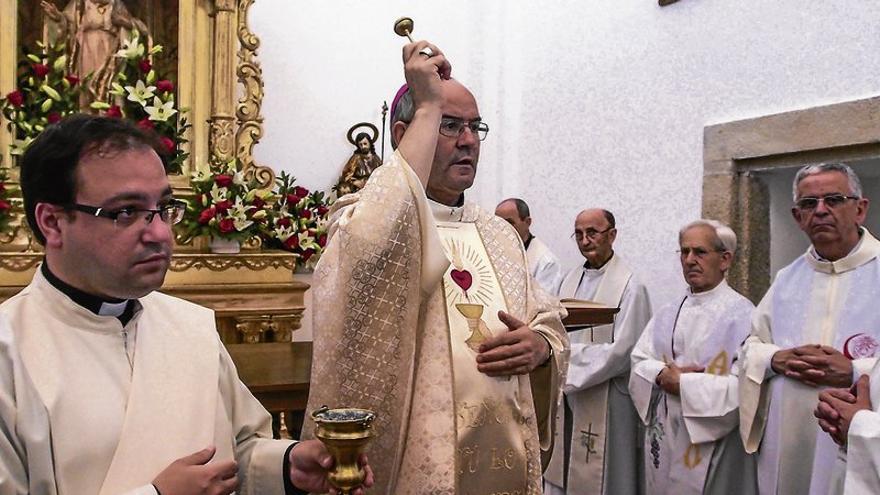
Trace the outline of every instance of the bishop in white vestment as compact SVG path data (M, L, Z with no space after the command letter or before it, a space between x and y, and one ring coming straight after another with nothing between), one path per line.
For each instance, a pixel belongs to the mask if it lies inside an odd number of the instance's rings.
M736 238L732 230L716 222L700 221L688 225L681 233L681 258L683 271L689 286L684 295L657 312L648 325L633 352L630 391L638 412L647 429L645 438L647 493L658 495L756 494L755 464L753 458L745 453L737 430L738 418L737 378L729 373L740 343L748 336L754 304L727 285L724 276L734 251Z
M368 450L377 481L375 492L390 495L433 493L439 495L513 493L539 495L543 452L550 450L553 414L561 395L569 346L560 320L565 310L533 285L521 240L507 222L463 199L463 192L472 184L481 140L489 129L481 122L474 97L461 83L444 78L447 65L436 47L420 42L403 48L409 90L391 107L396 151L371 177L360 193L345 196L336 203L327 247L315 271L315 301L326 301L316 313L310 408L326 404L368 408L377 412L376 437ZM490 359L503 351L505 358Z
M827 494L832 483L832 468L839 450L829 436L822 432L813 416L817 395L823 386L848 387L856 377L871 370L880 340L880 314L877 310L877 294L880 289L880 242L860 225L867 211L867 199L862 198L858 179L848 166L837 164L804 167L795 178L796 202L793 213L801 228L810 238L812 245L808 251L778 273L773 284L758 306L754 317L752 334L743 346L739 377L741 432L746 451L758 453L759 488L762 494Z
M558 293L559 297L590 300L620 309L613 324L570 331L571 356L565 388L566 409L558 417L557 434L551 463L545 474L545 490L549 493L562 493L567 485L567 494L641 494L640 467L642 460L638 429L639 420L628 392L630 354L651 316L651 306L646 288L635 277L620 255L613 252L612 246L616 233L611 214L603 210L586 210L576 217L576 235L579 246L588 262L568 272Z

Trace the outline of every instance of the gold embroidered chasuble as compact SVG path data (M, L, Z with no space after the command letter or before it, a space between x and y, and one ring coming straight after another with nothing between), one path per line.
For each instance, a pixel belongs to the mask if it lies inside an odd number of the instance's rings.
M377 476L373 493L401 494L418 493L486 495L497 492L541 494L541 451L550 450L554 415L564 381L568 344L560 319L565 312L558 303L533 287L524 250L513 229L504 221L468 202L461 207L447 207L428 201L421 182L398 152L372 175L364 189L337 202L330 227L330 243L315 271L315 301L321 301L316 312L310 410L321 405L363 407L377 411L376 436L370 448L370 462ZM550 363L528 375L493 379L476 371L475 350L483 340L507 329L497 318L497 310L504 309L544 336L555 351Z

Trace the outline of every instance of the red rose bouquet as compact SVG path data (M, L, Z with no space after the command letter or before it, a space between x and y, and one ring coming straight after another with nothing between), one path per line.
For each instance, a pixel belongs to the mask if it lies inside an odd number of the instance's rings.
M79 106L81 87L87 78L67 72L67 58L65 54L65 44L59 43L48 46L37 41L38 51L26 54L24 59L17 66L17 88L0 99L0 111L6 120L13 138L11 155L21 155L30 144L45 127L59 121L65 116L79 111Z
M188 207L180 226L182 241L188 242L197 236L203 235L235 240L242 242L259 235L265 230L274 196L271 191L256 189L256 182L246 180L233 161L224 166L214 167L207 173L198 171L193 174L191 180L195 199L188 201Z
M319 191L311 192L306 188L294 185L296 178L283 171L276 179L276 189L274 195L277 200L273 205L264 235L264 245L292 252L298 256L297 265L313 268L322 254L327 241L327 216L330 204L325 200L325 194Z

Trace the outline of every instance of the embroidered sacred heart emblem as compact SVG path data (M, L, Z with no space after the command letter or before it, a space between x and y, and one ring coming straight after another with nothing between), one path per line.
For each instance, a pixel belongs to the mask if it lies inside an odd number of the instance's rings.
M466 292L472 285L473 280L472 276L470 272L466 270L460 270L454 269L450 271L450 275L453 281Z

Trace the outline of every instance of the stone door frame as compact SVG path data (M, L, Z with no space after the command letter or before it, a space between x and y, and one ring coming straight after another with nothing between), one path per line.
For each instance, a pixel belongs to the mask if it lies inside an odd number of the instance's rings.
M704 128L704 156L702 216L721 221L731 226L739 238L738 253L728 275L728 281L733 287L757 303L770 285L770 256L769 195L766 187L755 175L755 171L833 161L848 161L880 157L880 96L713 125Z

